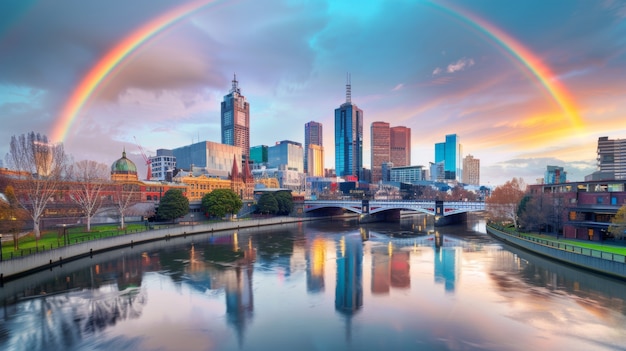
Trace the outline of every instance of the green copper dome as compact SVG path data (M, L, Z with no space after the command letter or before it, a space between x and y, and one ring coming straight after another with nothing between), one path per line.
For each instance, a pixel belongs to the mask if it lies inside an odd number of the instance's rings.
M122 157L114 162L111 167L111 174L137 174L137 169L135 164L130 160L126 156L125 150L123 152Z

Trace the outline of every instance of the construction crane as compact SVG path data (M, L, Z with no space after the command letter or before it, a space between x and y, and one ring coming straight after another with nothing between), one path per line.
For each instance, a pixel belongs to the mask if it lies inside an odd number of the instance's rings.
M134 136L135 141L145 162L147 167L147 173L146 180L151 180L151 162L149 158L146 155L143 148L142 147L137 140L138 139Z

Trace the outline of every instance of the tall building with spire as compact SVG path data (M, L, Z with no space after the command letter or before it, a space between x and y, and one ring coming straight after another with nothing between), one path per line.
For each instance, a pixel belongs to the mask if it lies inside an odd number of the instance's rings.
M351 102L351 85L350 76L348 73L346 88L346 101L339 108L335 109L335 167L336 175L340 177L355 176L359 179L362 179L363 160L363 111Z
M230 93L224 96L224 100L221 104L221 143L241 147L244 160L249 160L250 152L250 107L246 99L242 94L238 86L238 82L235 74L234 76Z

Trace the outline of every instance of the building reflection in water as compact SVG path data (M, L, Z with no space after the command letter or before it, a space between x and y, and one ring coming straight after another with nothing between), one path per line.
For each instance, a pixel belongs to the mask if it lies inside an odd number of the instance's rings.
M322 238L317 236L312 239L307 239L306 260L307 291L310 293L316 293L323 292L325 286L324 275L326 255L325 250L325 240Z
M372 279L371 290L373 294L385 295L389 293L391 287L396 288L405 289L410 288L410 252L401 250L390 241L386 246L376 246L372 247Z
M346 339L351 340L351 320L355 313L359 311L363 304L363 290L362 286L363 266L363 247L361 235L344 235L338 242L336 263L337 271L336 277L335 304L335 310L346 317Z
M446 292L454 293L455 289L455 285L458 278L458 273L460 266L457 261L460 259L459 250L461 249L454 244L448 247L446 244L449 240L441 234L437 232L436 234L434 252L435 250L434 261L434 276L435 282L440 284L443 283Z

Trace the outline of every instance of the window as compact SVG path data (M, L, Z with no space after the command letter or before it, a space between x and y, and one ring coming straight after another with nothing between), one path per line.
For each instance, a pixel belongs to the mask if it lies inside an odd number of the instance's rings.
M602 196L598 196L596 199L596 203L599 204L605 203L604 202L604 198Z

